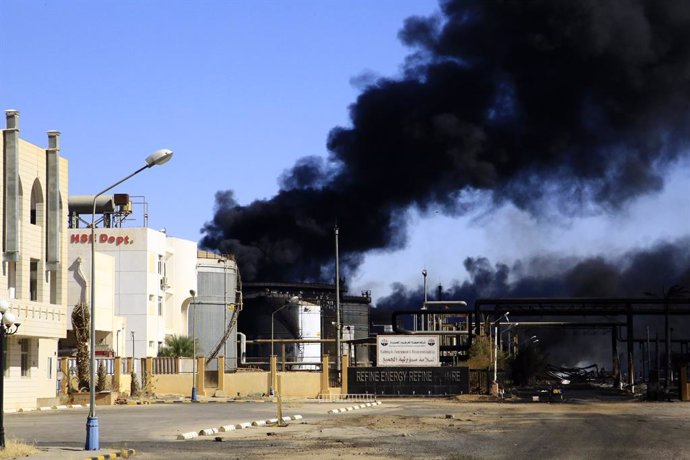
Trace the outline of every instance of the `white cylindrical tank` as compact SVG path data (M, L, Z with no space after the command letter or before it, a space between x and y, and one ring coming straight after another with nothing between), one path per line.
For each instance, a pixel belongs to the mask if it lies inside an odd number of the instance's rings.
M299 338L304 339L321 339L321 309L320 305L302 301L294 307L298 323L298 330ZM295 360L304 363L312 363L319 364L321 360L321 343L302 343L295 346ZM309 365L297 365L296 368L303 370L317 369L319 366Z

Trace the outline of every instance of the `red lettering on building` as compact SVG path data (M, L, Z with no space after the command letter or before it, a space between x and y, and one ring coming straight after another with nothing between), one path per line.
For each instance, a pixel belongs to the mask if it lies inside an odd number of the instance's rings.
M96 236L96 242L104 244L113 244L117 246L133 244L134 240L127 235L121 236L110 236L106 234L101 234ZM82 234L74 234L70 235L70 244L85 244L91 242L91 233L84 233Z

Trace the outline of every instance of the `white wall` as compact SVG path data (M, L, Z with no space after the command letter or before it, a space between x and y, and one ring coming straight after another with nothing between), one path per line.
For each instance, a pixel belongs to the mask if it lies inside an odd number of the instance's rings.
M96 228L96 252L113 258L112 268L97 259L97 273L103 272L104 279L113 279L112 300L113 308L111 314L104 313L103 318L110 316L107 325L97 322L98 330L112 331L107 343L115 344L118 326L113 318L120 317L126 321L126 329L120 333L120 356L131 356L134 344L135 357L157 356L159 346L168 334L187 334L183 305L189 294L189 290L196 288L196 242L168 237L164 232L143 228ZM83 254L85 247L90 248L88 241L89 229L70 229L70 252L79 253L88 261L91 253ZM162 300L162 315L159 315L158 298ZM161 283L163 276L167 278L167 287ZM133 345L131 331L135 331ZM97 297L100 288L97 284ZM112 276L107 272L112 269Z

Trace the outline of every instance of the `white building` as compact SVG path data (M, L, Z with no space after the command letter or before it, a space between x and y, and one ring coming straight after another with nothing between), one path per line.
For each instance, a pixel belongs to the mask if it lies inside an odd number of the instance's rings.
M68 195L68 162L59 156L59 132L53 131L48 132L48 148L42 148L19 138L19 113L14 110L6 110L6 124L0 144L3 156L1 181L3 189L0 212L3 222L0 231L2 235L2 269L0 273L0 296L8 300L11 309L22 323L16 334L8 337L5 348L4 391L6 409L44 405L42 399L52 400L56 394L57 340L65 336L67 293L67 230L63 206Z
M167 335L188 335L187 322L190 299L190 290L196 290L196 260L197 250L195 242L171 237L164 232L146 228L107 227L95 229L96 273L96 334L97 354L141 357L156 356ZM90 291L91 229L72 226L68 231L70 283L68 304L70 314L74 306L85 298L90 302ZM114 216L102 218L100 222L110 225L118 223L117 214L123 210L114 205ZM68 325L70 340L66 341L67 347L74 346L70 321ZM120 207L131 210L131 205L124 203ZM104 199L122 199L123 194L115 198L111 196ZM83 278L76 269L79 264ZM70 211L72 215L72 201L70 197Z

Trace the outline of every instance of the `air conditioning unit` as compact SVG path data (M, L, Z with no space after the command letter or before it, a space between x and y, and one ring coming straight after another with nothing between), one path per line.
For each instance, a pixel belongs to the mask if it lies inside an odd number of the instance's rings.
M170 287L168 283L168 278L164 276L161 279L160 283L161 289L166 290Z

